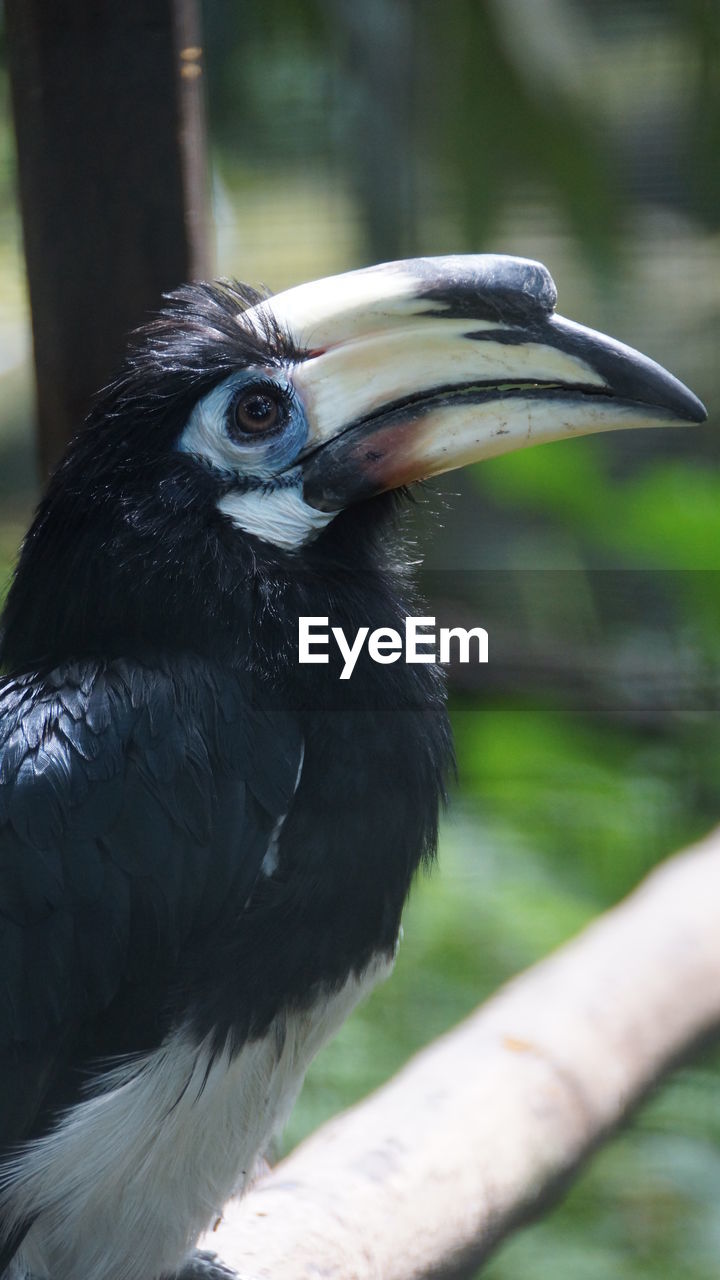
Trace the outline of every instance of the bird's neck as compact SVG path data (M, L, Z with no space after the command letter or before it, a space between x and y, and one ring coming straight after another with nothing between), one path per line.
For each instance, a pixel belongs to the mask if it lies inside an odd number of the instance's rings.
M104 511L100 504L79 505L50 489L25 543L3 619L4 632L0 660L12 671L54 666L87 658L97 660L191 653L252 671L269 686L323 702L345 692L345 685L371 699L398 684L398 669L370 664L364 651L349 682L340 682L341 657L336 645L329 646L328 665L302 665L298 650L300 617L328 617L328 628L339 627L352 640L360 628L403 628L405 615L413 611L412 587L386 552L394 543L393 520L382 520L383 511L349 513L336 521L325 539L296 556L282 554L238 534L211 509L207 515L169 511L167 520L125 520L117 510ZM384 524L382 556L372 540Z

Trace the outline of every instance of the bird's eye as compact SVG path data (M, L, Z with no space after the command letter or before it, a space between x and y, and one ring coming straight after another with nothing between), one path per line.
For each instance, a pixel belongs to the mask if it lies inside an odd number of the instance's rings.
M231 412L230 435L241 436L265 434L278 429L286 421L286 411L285 398L281 389L269 384L260 383L244 387L235 400Z

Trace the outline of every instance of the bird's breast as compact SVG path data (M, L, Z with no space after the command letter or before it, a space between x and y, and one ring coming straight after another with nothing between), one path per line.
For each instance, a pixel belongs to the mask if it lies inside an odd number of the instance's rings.
M390 970L383 957L333 991L324 990L306 1009L278 1014L264 1033L234 1052L228 1043L219 1052L207 1041L198 1043L187 1028L172 1034L158 1049L136 1061L111 1070L97 1081L92 1095L68 1111L46 1136L28 1145L9 1170L11 1190L0 1197L0 1211L9 1223L36 1216L17 1264L34 1276L63 1280L137 1280L138 1275L157 1276L174 1272L199 1236L219 1216L229 1197L243 1190L271 1136L282 1126L295 1100L310 1061L365 993Z

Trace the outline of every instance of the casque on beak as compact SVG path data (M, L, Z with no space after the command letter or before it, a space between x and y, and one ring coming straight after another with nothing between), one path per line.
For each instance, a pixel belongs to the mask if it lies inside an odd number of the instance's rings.
M633 427L700 423L707 411L691 391L659 365L626 345L554 314L557 289L543 265L523 259L494 255L471 255L399 261L303 285L276 296L253 310L260 324L267 307L306 355L293 370L293 383L305 407L310 432L302 457L304 502L329 512L380 492L518 448L577 435Z

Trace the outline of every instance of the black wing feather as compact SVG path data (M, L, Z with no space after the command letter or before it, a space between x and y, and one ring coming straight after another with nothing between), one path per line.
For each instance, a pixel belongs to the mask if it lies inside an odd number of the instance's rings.
M75 664L4 681L0 688L0 1149L34 1132L60 1075L90 1045L98 1054L146 1048L148 1035L162 1035L173 969L185 945L212 933L213 922L232 900L240 913L251 891L275 823L291 804L302 748L298 727L286 714L263 705L247 678L195 658L150 665L128 661ZM108 1041L108 1010L120 1010Z

